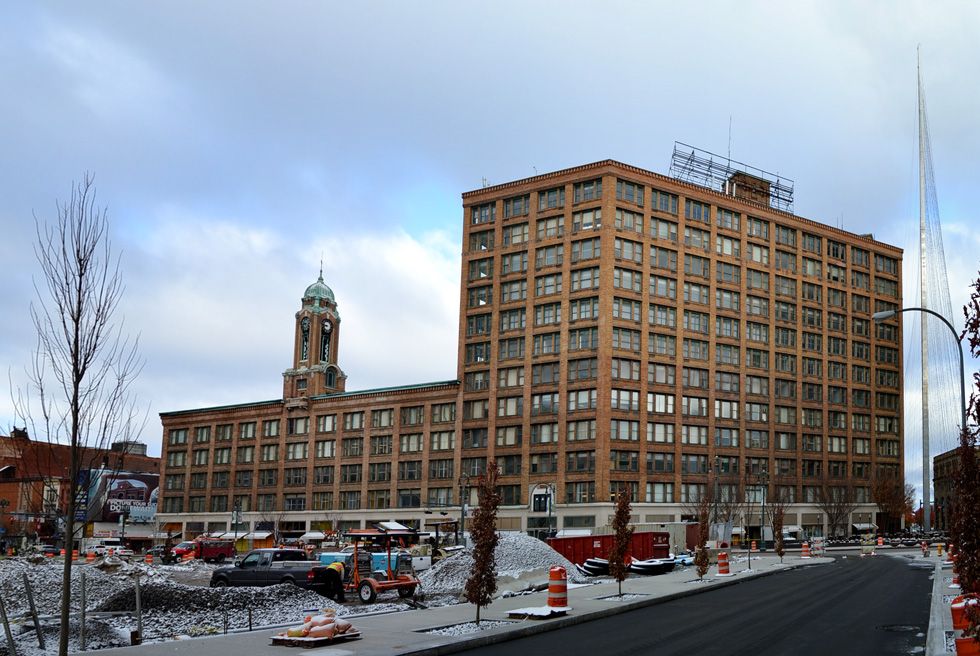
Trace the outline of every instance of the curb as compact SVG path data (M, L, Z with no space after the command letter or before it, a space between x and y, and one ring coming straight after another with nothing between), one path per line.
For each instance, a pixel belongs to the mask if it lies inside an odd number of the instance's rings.
M587 622L704 593L749 581L774 575L801 567L832 564L824 562L801 562L747 577L721 580L709 587L686 590L648 599L643 599L616 605L603 610L591 611L586 614L549 620L515 629L501 629L488 631L486 635L459 639L451 643L409 651L399 652L399 656L439 656L456 653L475 648L497 644L560 629ZM413 631L417 633L427 630L423 628ZM498 617L488 617L487 620L498 620Z

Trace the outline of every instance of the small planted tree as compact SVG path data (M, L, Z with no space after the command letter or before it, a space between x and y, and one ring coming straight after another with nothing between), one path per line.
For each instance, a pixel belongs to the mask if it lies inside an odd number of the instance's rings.
M710 519L715 505L711 486L702 486L697 497L685 504L686 514L693 516L698 524L698 538L695 550L694 563L700 581L710 568L710 555L707 548L710 526Z
M971 396L967 412L967 421L961 432L958 465L953 478L955 504L953 509L951 536L956 547L956 565L961 587L964 593L980 594L980 465L977 451L980 420L980 373L973 373L974 390ZM973 283L970 301L964 309L965 325L963 335L967 340L973 358L980 357L980 278ZM980 642L980 608L976 606L967 606L969 625L963 634Z
M473 554L474 563L472 572L466 583L464 591L466 600L476 606L476 622L479 626L481 608L489 605L497 588L496 577L495 550L499 538L496 528L496 518L500 500L500 496L497 487L499 473L495 461L489 460L485 473L477 481L478 507L475 511L470 527L470 536L474 543Z
M628 566L625 560L630 547L634 528L630 525L631 505L631 495L628 486L620 490L617 496L617 505L612 524L614 535L613 547L609 555L609 571L618 583L618 594L622 597L622 581L628 577Z
M767 511L772 529L774 541L774 550L780 558L781 564L785 552L785 548L783 536L783 531L786 509L790 500L790 496L786 486L776 484L774 487L773 493L768 500L768 504Z

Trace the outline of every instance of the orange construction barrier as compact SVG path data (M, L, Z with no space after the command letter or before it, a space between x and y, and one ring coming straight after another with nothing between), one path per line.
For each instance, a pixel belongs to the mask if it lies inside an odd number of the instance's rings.
M79 557L79 552L77 549L73 549L75 550L72 550L72 560L73 562L78 561Z
M883 537L879 536L877 539L877 545L878 547L882 547L884 546L884 542Z
M49 552L44 555L49 558L54 558L55 556L53 553Z
M60 550L60 557L65 557L66 553L65 549L63 548L61 549Z
M153 564L153 554L148 552L145 556L145 560L144 558L146 564L151 565Z
M801 559L807 559L811 558L810 546L808 542L804 542L802 548Z
M721 551L718 555L718 571L717 576L721 577L726 576L732 576L730 570L728 556L727 552Z
M94 562L95 560L95 555L94 551L88 551L86 554L86 562L90 564Z
M954 630L961 631L967 628L969 623L966 613L966 607L968 606L980 604L980 600L965 595L961 595L954 598L951 605L952 625Z
M753 552L757 551L757 543L754 539L753 541L752 539L750 548L751 552Z
M567 574L565 568L558 566L550 568L549 575L548 595L547 606L554 607L564 608L568 606L567 591Z
M14 555L14 551L12 547L8 547L7 550L7 555L8 557L12 557Z

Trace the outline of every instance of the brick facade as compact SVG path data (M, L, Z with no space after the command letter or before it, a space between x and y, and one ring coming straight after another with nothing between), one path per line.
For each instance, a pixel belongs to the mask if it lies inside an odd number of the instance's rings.
M491 458L502 468L503 527L532 530L548 522L543 496L553 495L557 529L606 524L612 491L629 485L640 522L680 520L695 486L726 485L792 489L797 501L785 523L821 526L813 501L818 486L854 487L861 502L854 515L867 522L875 511L868 494L871 476L880 467L903 471L901 322L873 323L872 312L901 308L901 249L773 209L758 201L766 187L744 179L731 186L735 197L609 160L465 193L457 380L382 390L344 393L338 364L339 319L332 293L312 284L297 315L293 366L286 373L283 400L164 414L163 517L198 528L226 524L237 496L250 528L274 515L295 529L389 519L422 523L426 508L456 514L462 474L477 475ZM334 340L320 362L301 361L303 318L333 319ZM279 422L278 434L262 435L264 422ZM308 354L319 349L313 321Z

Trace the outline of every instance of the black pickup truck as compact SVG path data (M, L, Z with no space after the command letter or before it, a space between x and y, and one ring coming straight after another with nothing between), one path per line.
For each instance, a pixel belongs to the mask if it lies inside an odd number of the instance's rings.
M283 583L288 583L319 592L325 585L323 577L316 574L322 569L317 561L309 561L305 552L300 549L265 548L252 550L243 557L236 560L234 566L217 568L212 574L210 587L245 586L268 586Z

